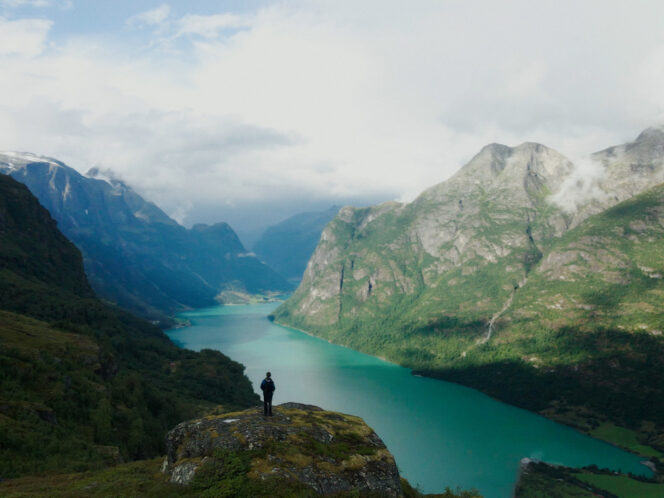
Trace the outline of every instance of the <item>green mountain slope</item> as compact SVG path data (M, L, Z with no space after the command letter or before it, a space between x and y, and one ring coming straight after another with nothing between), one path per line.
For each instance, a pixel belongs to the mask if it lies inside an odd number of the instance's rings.
M253 248L254 252L271 267L288 279L298 281L300 280L308 262L317 245L323 230L339 211L339 206L333 206L328 211L300 213L266 229L259 240L255 244Z
M151 320L163 319L178 310L215 304L215 297L223 290L230 289L253 293L288 289L289 285L282 277L246 251L233 229L224 222L212 226L198 225L188 230L179 225L151 202L146 201L122 181L108 177L93 169L85 177L59 161L29 154L8 153L0 155L0 173L6 173L27 186L57 222L59 229L82 251L85 269L93 289L101 297Z
M554 151L530 143L518 147L488 146L450 180L427 190L410 205L388 204L366 209L343 208L325 230L300 287L289 301L275 311L274 318L280 323L307 330L344 345L389 358L425 374L470 385L499 398L612 439L609 422L636 431L638 443L664 449L664 376L663 302L664 249L663 186L639 194L661 176L664 153L664 134L645 133L613 155L617 162L604 164L608 171L601 188L616 187L613 200L601 195L590 202L584 219L578 210L564 209L550 199L560 198L572 172L571 165ZM632 161L652 160L652 167L624 167ZM629 182L616 171L636 176ZM623 197L629 199L610 208ZM593 210L601 212L588 218Z
M112 461L153 456L163 452L163 435L176 423L220 404L230 407L247 407L257 401L243 368L220 353L211 351L195 352L179 349L157 328L125 312L110 307L97 300L86 281L80 253L57 229L55 222L26 187L7 176L0 174L0 479L45 470L80 470Z
M566 214L544 200L547 195L557 190L572 166L564 157L539 144L527 144L514 148L494 144L486 147L467 165L451 179L426 191L409 205L390 203L366 209L344 208L326 228L306 271L301 285L291 299L275 313L277 319L302 328L314 327L328 338L356 347L390 348L393 341L387 337L400 337L404 331L432 326L434 321L452 320L456 329L467 329L479 337L495 312L501 309L540 258L542 245L566 228ZM356 334L359 329L376 331L369 334Z

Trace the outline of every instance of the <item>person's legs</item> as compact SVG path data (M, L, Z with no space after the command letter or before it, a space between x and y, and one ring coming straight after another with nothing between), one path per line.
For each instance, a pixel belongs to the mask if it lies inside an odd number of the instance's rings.
M272 414L272 396L270 396L266 398L267 408L267 415L271 416Z
M269 404L271 408L271 399L269 402L267 396L264 396L264 415L267 416L268 414L268 404Z

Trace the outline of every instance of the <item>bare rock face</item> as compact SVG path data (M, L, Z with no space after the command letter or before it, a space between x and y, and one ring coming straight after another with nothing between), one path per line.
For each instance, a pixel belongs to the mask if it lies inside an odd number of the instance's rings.
M524 280L531 268L541 258L540 243L566 231L570 216L546 199L557 193L574 167L564 156L540 144L525 143L516 147L494 144L485 147L453 177L425 191L410 204L386 203L368 208L343 208L323 232L318 246L310 261L300 286L289 301L275 312L275 319L280 323L312 331L330 340L354 347L363 346L353 342L353 333L342 336L355 320L375 322L400 310L399 317L408 321L408 327L420 327L443 315L461 316L464 322L487 323L511 297L515 286ZM455 286L454 292L445 292L451 284Z
M376 354L385 354L380 346L385 342L401 342L405 330L427 330L434 342L447 336L436 331L439 322L454 325L470 342L490 336L491 325L508 309L516 291L524 286L535 268L557 275L568 272L571 262L549 251L553 243L589 218L664 181L664 127L647 129L635 141L598 152L591 157L597 172L592 184L577 192L573 184L578 178L577 167L559 153L541 144L525 143L513 148L495 143L486 146L451 178L425 191L410 204L387 203L367 208L344 207L325 229L300 285L291 298L274 312L276 322L310 331L331 341ZM604 250L588 256L596 262L579 268L579 273L626 265ZM423 339L419 351L410 351L407 356L423 358L436 348ZM619 271L604 271L604 280L618 285L625 282ZM578 251L587 252L587 244L577 241ZM366 328L373 327L372 337L361 337ZM402 351L395 353L392 358L402 360ZM577 257L568 250L566 258Z
M295 483L305 486L322 495L350 492L375 493L389 497L402 496L400 477L394 459L376 433L358 417L323 410L318 407L294 403L286 403L275 407L273 417L264 417L260 408L183 422L169 432L166 439L168 454L161 471L170 475L171 482L187 485L194 481L198 472L216 465L223 465L224 455L242 456L248 463L246 478L259 483Z

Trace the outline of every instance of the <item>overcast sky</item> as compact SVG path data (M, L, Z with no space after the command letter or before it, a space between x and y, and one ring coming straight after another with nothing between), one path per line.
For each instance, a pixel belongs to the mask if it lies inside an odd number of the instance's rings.
M84 173L93 166L112 170L184 224L225 220L250 239L250 232L294 213L342 203L365 203L392 199L409 200L425 188L446 179L489 141L515 145L525 141L542 142L574 159L605 147L633 139L643 128L664 122L664 1L567 1L378 0L174 1L163 3L144 0L0 0L0 150L22 150L55 157Z

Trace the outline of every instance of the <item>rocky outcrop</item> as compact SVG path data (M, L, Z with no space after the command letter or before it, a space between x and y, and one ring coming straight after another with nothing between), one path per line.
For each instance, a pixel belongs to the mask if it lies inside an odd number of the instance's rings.
M305 272L301 285L290 300L274 313L278 322L315 332L329 339L353 347L359 347L350 333L343 335L357 321L379 321L396 313L408 321L407 326L419 327L443 315L455 315L465 322L488 323L512 296L514 290L539 260L541 244L565 231L570 217L561 209L547 201L548 196L557 194L573 168L572 163L559 153L540 144L525 143L516 147L493 144L485 147L453 177L425 191L410 204L387 203L368 208L343 208L326 228ZM478 337L485 331L477 329Z
M161 470L169 475L171 481L185 485L194 482L198 473L207 468L223 466L225 455L246 457L248 464L246 477L252 481L297 483L307 487L322 495L357 491L361 493L373 492L388 497L402 496L400 478L394 459L376 433L358 417L323 410L318 407L294 403L286 403L275 407L273 417L264 417L260 408L183 422L169 432L166 439L167 457Z
M485 334L493 317L509 308L515 289L521 288L543 257L546 265L559 267L547 250L554 242L589 218L664 182L664 127L646 129L635 141L593 154L590 161L593 173L584 174L585 165L574 165L561 154L540 144L526 143L513 147L497 144L487 145L451 178L425 191L410 204L387 203L367 208L344 207L324 230L317 248L309 262L301 284L290 300L274 312L277 322L313 332L335 342L376 353L354 331L359 324L384 322L388 328L419 329L451 317L470 326L478 339ZM596 253L596 259L606 259L607 255ZM606 276L622 284L614 274Z

